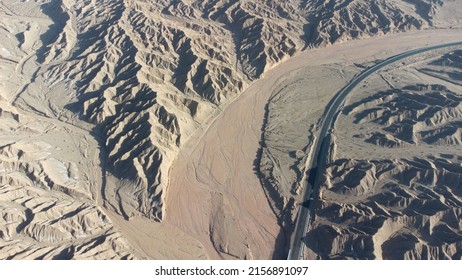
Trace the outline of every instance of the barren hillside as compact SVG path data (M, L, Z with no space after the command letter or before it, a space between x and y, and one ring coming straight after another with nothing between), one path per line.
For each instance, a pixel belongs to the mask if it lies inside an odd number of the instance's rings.
M305 47L317 46L380 34L431 26L431 16L442 4L428 4L428 9L421 10L420 6L399 1L392 3L383 1L315 2L286 1L282 4L263 1L252 2L242 1L94 1L55 1L42 7L44 12L52 19L55 33L37 59L50 65L42 77L49 86L68 80L77 100L69 109L84 119L97 124L105 140L108 171L123 182L129 180L130 184L120 183L113 189L107 189L108 197L114 197L115 201L110 201L122 214L128 217L140 212L161 220L164 191L168 181L168 169L182 144L208 116L234 98L253 80L259 77L268 69Z
M399 66L395 65L378 73L363 83L352 102L345 107L337 125L338 131L334 132L336 149L335 159L328 165L323 179L319 201L314 206L315 218L306 238L307 258L398 259L461 259L462 244L461 219L462 196L459 189L461 178L461 103L462 99L459 74L461 70L461 51L457 49L437 52L411 59ZM431 80L432 84L424 83ZM384 89L377 92L377 88Z
M460 28L460 20L454 16L461 8L453 1L420 0L416 1L380 0L320 1L158 0L47 0L25 1L3 0L0 4L0 33L4 39L0 44L0 129L4 131L0 137L0 205L3 221L0 225L0 258L118 258L153 257L164 258L213 257L211 249L189 240L187 228L179 230L164 223L159 228L162 234L146 237L158 240L175 232L192 247L185 250L179 248L172 254L159 245L150 247L150 252L138 252L144 247L127 233L129 227L113 216L125 221L163 222L172 166L187 142L193 147L200 137L196 134L204 129L252 84L271 69L305 50L352 40L392 33L431 28ZM268 203L283 204L295 197L290 181L283 191L274 186L278 194ZM440 61L421 70L437 76L454 74L439 71ZM248 253L243 248L235 257L270 258L271 254ZM225 247L217 237L213 250L218 251ZM244 234L238 238L241 244L248 237ZM227 221L217 217L218 226Z

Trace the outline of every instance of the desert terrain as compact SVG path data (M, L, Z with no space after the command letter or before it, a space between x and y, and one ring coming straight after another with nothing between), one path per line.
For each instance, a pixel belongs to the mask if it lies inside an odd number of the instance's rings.
M47 0L25 1L1 0L0 11L0 109L0 259L286 259L302 193L301 184L316 130L326 105L350 79L377 61L418 47L462 40L461 4L458 0L380 1L258 1L218 0L203 1L129 0ZM306 236L305 258L460 258L460 217L457 189L461 135L459 113L460 87L460 50L454 48L410 58L369 77L347 103L336 124L330 158L317 200L313 204L315 215ZM404 239L409 249L393 248ZM386 204L391 195L404 201ZM373 204L367 213L361 204ZM368 221L368 230L358 230ZM350 210L352 218L342 218ZM349 255L351 245L357 255Z
M315 218L306 236L307 248L307 257L377 259L461 259L461 194L459 190L461 177L460 122L461 91L460 74L462 48L455 47L432 52L403 61L379 71L361 84L345 106L333 133L332 152L321 187L319 199L314 206Z

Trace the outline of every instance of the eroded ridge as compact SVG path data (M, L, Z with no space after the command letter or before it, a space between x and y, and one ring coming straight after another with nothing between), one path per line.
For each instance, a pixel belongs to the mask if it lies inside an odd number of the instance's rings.
M115 230L110 220L96 202L99 178L91 169L97 167L97 157L91 156L92 151L91 139L86 138L71 130L53 123L18 114L14 109L10 110L0 109L1 132L0 151L0 259L130 259L142 257L133 250L121 233ZM67 158L63 158L63 149L67 149ZM74 138L80 138L81 142L75 142ZM75 160L80 156L84 158Z
M265 76L269 70L303 50L383 34L433 27L459 26L458 19L446 22L448 12L458 7L449 1L260 1L218 0L202 1L60 0L26 1L4 0L0 2L0 33L4 39L0 44L0 179L2 222L0 226L1 258L134 258L142 257L203 258L215 256L204 240L211 239L216 251L239 252L233 258L269 257L275 236L264 226L272 221L273 213L255 217L260 223L238 235L228 234L233 226L222 217L224 213L233 219L234 212L244 204L237 200L225 210L223 200L217 195L211 203L224 211L214 212L212 226L201 240L186 226L180 230L167 223L151 223L165 219L166 211L165 201L172 164L188 141L188 147L204 147L195 142L220 113L255 81ZM291 210L297 193L293 177L283 188L275 191L269 202ZM297 153L284 157L302 162L307 144L297 142ZM265 198L257 181L250 196L236 188L228 193L242 192L242 198L257 195ZM262 233L257 246L250 247L249 235L256 236L256 232ZM190 184L176 192L185 196ZM184 216L179 215L178 224L185 225ZM211 183L206 188L216 189L216 184ZM253 148L245 152L253 157ZM428 68L439 71L437 65ZM268 166L269 170L284 170ZM221 233L227 233L225 241Z
M315 254L322 258L385 259L460 259L462 240L460 225L462 210L461 194L458 188L462 173L461 157L442 155L437 157L425 159L417 157L409 160L355 160L339 159L327 167L327 177L333 178L324 182L323 198L314 210L317 216L311 230L306 237L307 246Z
M437 144L460 145L461 141L460 123L462 115L461 95L453 92L441 85L430 85L418 84L375 94L366 99L347 107L344 112L354 116L354 122L358 124L373 123L381 127L364 134L357 134L353 137L362 138L369 143L392 148L423 143L430 144Z
M431 26L431 17L443 3L425 3L429 8L424 10L411 3L396 1L350 1L346 2L330 1L287 1L283 3L236 1L91 1L62 1L62 13L69 13L65 22L56 20L61 30L44 54L44 61L55 61L64 53L70 53L66 62L54 63L45 75L50 84L70 80L79 100L71 108L85 119L99 125L104 134L107 170L118 179L106 189L108 202L123 215L128 217L141 213L158 220L162 219L163 199L168 181L168 171L180 147L189 137L218 107L222 107L244 90L251 81L261 77L264 72L302 49L391 32L408 30ZM65 41L74 38L76 42L72 49Z
M336 126L330 150L335 150L322 178L319 199L313 206L314 218L306 237L306 256L310 258L345 259L460 259L462 242L461 221L462 194L459 189L462 172L462 160L460 156L462 108L461 90L457 75L460 71L460 50L444 50L439 53L414 58L393 69L387 69L366 80L356 92L361 95L343 109L339 118L341 126ZM378 82L375 89L387 87L390 89L372 91L368 90L369 82ZM421 83L430 76L433 83ZM350 133L351 125L358 129Z

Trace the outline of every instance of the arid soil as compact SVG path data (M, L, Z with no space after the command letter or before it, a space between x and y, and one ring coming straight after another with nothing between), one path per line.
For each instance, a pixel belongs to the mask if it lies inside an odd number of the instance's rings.
M461 145L462 89L460 82L462 55L460 47L435 51L392 65L364 81L344 108L334 131L332 159L328 166L322 183L320 196L314 207L315 218L306 236L306 258L351 259L461 259L462 245L461 219L462 211L462 195L459 188L462 177Z
M310 144L309 133L298 133L315 128L320 113L332 94L361 69L356 63L368 63L416 46L447 41L459 37L461 6L455 1L368 1L250 1L228 0L193 1L73 0L25 1L1 0L0 8L0 145L0 259L31 259L101 259L148 258L152 259L251 258L263 259L284 257L299 191L297 180ZM449 72L445 56L416 71L429 79L414 85L401 85L404 92L408 86L429 87L441 80L459 82L457 72ZM431 141L445 132L438 127L424 132L417 123L415 138L372 130L363 138L381 144L384 140L373 133L381 133L393 141ZM289 115L287 110L302 111L304 102L316 106L316 113L308 118L300 111L291 122L301 126L300 130L288 127L282 130L270 124ZM320 85L316 95L304 99L302 88L314 85ZM434 145L455 143L461 133L456 131ZM292 83L302 68L315 76ZM278 152L278 132L288 136L286 145ZM292 87L300 95L287 98L280 91ZM445 83L445 96L456 97L457 91ZM298 108L271 103L291 103L301 100ZM455 117L445 130L458 130Z

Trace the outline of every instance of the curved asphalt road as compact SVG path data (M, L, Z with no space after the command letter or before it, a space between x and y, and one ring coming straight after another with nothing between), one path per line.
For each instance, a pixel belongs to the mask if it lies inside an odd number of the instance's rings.
M288 260L296 260L300 259L302 253L305 245L304 239L310 219L310 202L315 196L319 187L319 178L324 168L325 164L330 131L347 96L359 83L378 70L390 64L411 56L437 49L459 45L462 45L462 41L435 45L426 47L410 51L393 56L383 61L364 71L356 77L340 91L336 95L329 104L324 114L319 135L315 140L314 148L309 159L308 157L309 164L304 177L303 187L304 191L302 203L301 203L293 235L292 243L288 255Z

